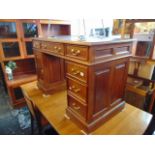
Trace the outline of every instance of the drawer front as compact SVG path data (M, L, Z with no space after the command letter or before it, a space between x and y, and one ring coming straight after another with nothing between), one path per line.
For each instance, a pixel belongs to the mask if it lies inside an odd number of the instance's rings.
M74 58L81 60L87 61L88 59L88 47L78 46L67 46L66 56Z
M50 46L50 43L48 42L41 42L41 49L46 50L48 50Z
M60 55L64 55L64 48L63 44L57 43L52 43L51 50L52 52L57 54Z
M48 50L53 53L60 55L64 55L64 49L63 44L58 43L46 42L42 42L41 44L41 48L44 50Z
M66 69L67 75L72 76L75 78L76 78L83 81L83 82L87 82L87 67L82 65L79 65L75 63L70 62L66 62Z
M129 54L130 53L129 46L122 46L120 47L116 47L113 49L113 53L117 55L122 54Z
M68 91L70 91L75 97L79 97L81 99L85 102L86 102L87 92L86 86L83 85L76 81L69 79L67 79L68 87Z
M39 41L33 41L33 48L35 48L40 49L41 47L41 42Z
M70 108L84 118L86 118L86 107L88 107L81 104L81 103L69 96L68 97L68 104Z

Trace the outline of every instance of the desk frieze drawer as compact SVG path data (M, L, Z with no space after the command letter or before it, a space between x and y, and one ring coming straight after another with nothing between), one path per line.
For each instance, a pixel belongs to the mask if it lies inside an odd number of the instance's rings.
M63 44L55 43L53 43L50 48L52 50L50 51L59 55L64 55L64 48Z
M33 48L40 49L41 47L41 42L39 41L33 41Z
M41 43L41 47L43 50L47 50L51 52L52 53L54 53L60 55L64 55L64 48L63 44L57 43L47 42L43 42Z
M79 82L75 81L76 80L72 80L68 78L67 77L67 81L68 93L72 95L72 96L76 96L75 97L80 99L84 102L86 102L87 98L86 100L87 94L87 86L84 85Z
M113 53L117 55L122 54L130 54L130 51L129 46L124 46L122 47L116 47L113 49Z
M49 50L50 48L51 43L49 42L43 42L42 40L41 44L40 48L41 46L41 49L45 50Z
M81 116L86 119L86 110L87 106L82 104L76 100L69 96L68 97L68 104L70 108Z
M75 46L71 45L73 46L69 45L67 47L66 56L74 58L85 61L89 60L88 59L88 47L82 46Z
M80 65L76 63L70 62L66 62L66 67L67 75L70 76L74 77L75 78L84 82L87 82L87 67L83 65Z

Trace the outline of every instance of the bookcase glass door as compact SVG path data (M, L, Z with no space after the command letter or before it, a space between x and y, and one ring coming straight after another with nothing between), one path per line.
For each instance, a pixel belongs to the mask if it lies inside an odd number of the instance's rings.
M0 44L1 49L2 59L8 59L17 58L21 57L21 49L19 37L19 30L17 29L18 25L17 21L13 20L1 20L0 23L0 40L1 46Z
M33 23L24 23L22 24L24 33L24 38L29 38L38 37L38 31L37 24Z
M14 22L0 22L0 39L16 38L17 38L17 34L16 23Z
M23 44L25 51L26 57L30 57L33 56L32 42L32 38L37 37L38 37L38 26L36 20L25 20L25 21L23 20L21 24L23 33Z
M20 55L19 43L17 42L4 42L2 43L3 53L5 58L17 57L21 56Z

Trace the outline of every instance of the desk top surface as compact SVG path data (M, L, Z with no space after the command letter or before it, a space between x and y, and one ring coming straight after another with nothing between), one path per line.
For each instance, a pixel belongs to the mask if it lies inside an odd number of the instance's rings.
M65 91L58 92L51 95L44 95L41 90L37 89L36 81L21 86L22 90L27 92L27 93L30 98L35 104L41 113L56 130L60 135L78 135L83 134L79 128L71 121L65 117L64 118L65 112L65 110L67 106L67 92ZM105 123L100 127L90 134L94 135L138 135L143 134L150 122L152 117L152 115L128 104L126 104L124 110Z
M56 42L67 43L72 44L85 45L89 46L94 45L109 44L114 43L132 42L136 40L134 39L124 39L113 37L106 37L98 38L90 37L86 37L82 39L78 38L80 37L74 36L56 36L54 37L45 37L47 38L43 37L35 38L33 39L36 40L49 41Z

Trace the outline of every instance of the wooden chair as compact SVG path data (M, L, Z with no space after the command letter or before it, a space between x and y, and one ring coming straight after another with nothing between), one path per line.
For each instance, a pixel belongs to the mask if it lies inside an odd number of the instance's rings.
M153 105L153 101L155 97L155 92L154 94L155 86L155 80L153 79L152 79L154 71L155 64L154 63L150 61L145 58L135 57L133 57L130 62L128 75L128 79L134 79L132 80L136 82L132 85L128 82L127 81L126 89L127 93L130 92L135 94L135 98L138 96L136 100L134 101L133 102L134 98L132 99L127 96L127 102L132 104L140 108L149 112L150 112ZM150 98L151 96L152 103L150 103ZM140 98L141 100L138 99Z
M154 105L155 107L155 89L152 94L151 101L150 101L148 110L151 114L153 112L153 108L155 108Z
M48 125L49 125L49 124L45 118L41 115L35 106L35 105L28 96L26 92L23 91L23 94L29 110L31 118L31 134L34 134L34 120L36 120L37 125L39 133L40 134L42 134L43 128Z

